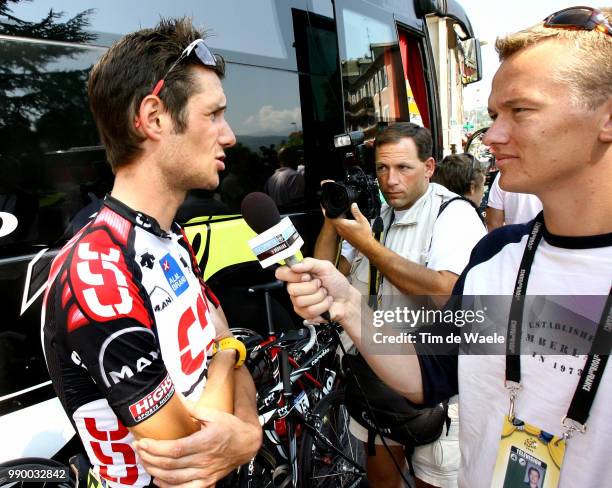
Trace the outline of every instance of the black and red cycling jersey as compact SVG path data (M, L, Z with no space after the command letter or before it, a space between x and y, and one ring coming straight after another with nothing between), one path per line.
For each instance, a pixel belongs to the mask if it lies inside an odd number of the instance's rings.
M52 263L42 314L44 353L55 390L83 443L95 471L113 487L137 487L149 485L151 478L141 466L130 444L135 439L128 429L153 415L178 391L194 399L198 399L206 382L207 362L216 333L208 306L219 306L218 301L202 280L193 251L180 227L174 223L171 232L164 232L154 219L131 209L109 195L96 217L68 242Z

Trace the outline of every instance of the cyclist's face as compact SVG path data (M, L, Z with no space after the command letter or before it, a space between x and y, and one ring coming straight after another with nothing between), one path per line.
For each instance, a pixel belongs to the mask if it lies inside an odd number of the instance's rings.
M233 131L225 119L226 98L219 77L211 70L197 66L193 68L193 78L198 90L189 98L186 108L187 116L187 126L184 132L172 134L166 146L168 151L166 174L173 185L185 190L196 189L215 189L219 183L219 172L225 169L224 158L226 149L234 145L236 141Z
M429 158L424 162L419 159L416 145L412 138L404 138L395 143L389 143L376 147L376 171L379 184L388 204L396 210L404 210L410 208L426 191L435 167L434 158Z

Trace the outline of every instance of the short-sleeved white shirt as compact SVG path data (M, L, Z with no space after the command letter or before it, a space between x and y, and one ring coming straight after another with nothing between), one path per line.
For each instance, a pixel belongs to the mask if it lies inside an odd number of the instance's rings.
M438 217L440 201L447 201L457 196L440 185L430 182L429 190L408 210L396 211L384 204L381 214L385 223L384 245L402 257L416 263L437 271L447 270L459 275L467 264L472 250L476 243L486 234L486 230L476 211L468 202L458 200L450 203ZM353 285L364 295L369 294L369 266L367 258L348 243L344 241L341 253L351 264L350 278ZM400 291L384 278L379 295L402 295ZM392 224L388 231L391 211L395 213ZM435 203L437 197L444 196Z
M509 192L500 188L499 183L499 177L497 177L492 184L487 205L492 208L504 211L504 220L506 225L524 223L531 221L542 209L542 204L538 197L531 194Z

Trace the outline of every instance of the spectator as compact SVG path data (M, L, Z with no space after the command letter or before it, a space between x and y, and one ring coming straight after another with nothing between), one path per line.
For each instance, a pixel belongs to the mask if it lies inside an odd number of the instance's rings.
M485 168L475 157L468 153L447 155L436 168L432 181L442 185L451 191L470 200L474 204L476 208L480 207L484 193L485 175Z
M491 186L487 203L486 217L487 227L489 232L504 225L507 225L530 222L542 209L542 203L536 195L524 193L518 193L502 190L499 185L499 176L494 179Z
M279 206L285 206L295 204L301 202L304 197L304 177L303 172L298 171L299 155L297 149L290 147L286 147L279 150L278 157L280 166L268 180L265 186L265 191L275 202Z
M202 279L193 250L180 227L172 221L188 190L196 188L213 189L218 185L225 150L235 144L235 137L224 117L226 101L221 82L224 72L223 58L213 56L189 20L162 20L157 27L128 34L112 46L91 70L88 85L91 107L116 179L97 216L78 232L52 262L43 308L43 348L54 388L82 442L99 484L118 488L148 486L152 484L194 482L210 486L255 455L263 437L257 415L253 382L247 369L237 369L246 355L243 344L232 337L219 302ZM172 462L164 460L172 452Z

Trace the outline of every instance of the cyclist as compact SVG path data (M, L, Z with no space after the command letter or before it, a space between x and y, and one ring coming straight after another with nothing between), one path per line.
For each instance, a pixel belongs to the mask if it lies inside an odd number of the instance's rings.
M45 356L55 390L82 441L96 476L112 487L138 487L151 485L154 476L163 481L179 482L182 471L159 471L146 448L156 439L186 438L198 457L183 449L190 480L200 479L207 487L256 454L262 435L257 416L253 383L247 369L238 369L245 347L231 337L220 304L202 279L193 252L185 236L173 219L188 190L195 188L214 189L219 183L218 172L224 169L224 150L235 144L235 136L224 118L226 101L221 82L224 71L223 59L212 55L189 20L162 20L156 28L130 33L110 48L91 70L88 87L91 108L115 176L114 186L97 215L63 248L53 262L43 308ZM140 447L140 457L133 450L133 441L141 439ZM182 397L198 402L196 411Z

